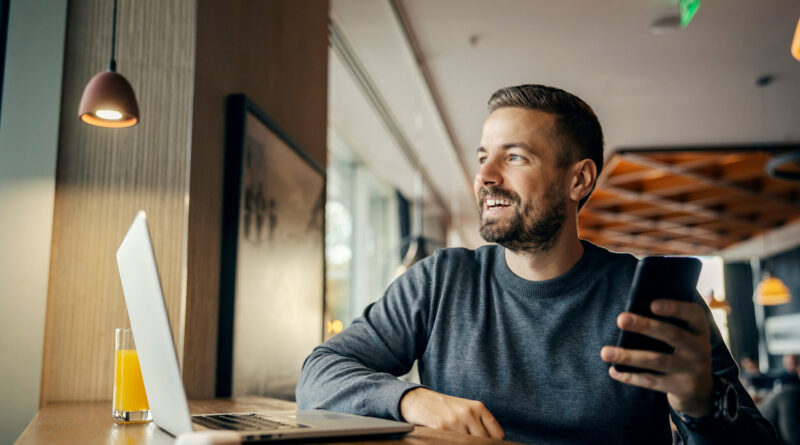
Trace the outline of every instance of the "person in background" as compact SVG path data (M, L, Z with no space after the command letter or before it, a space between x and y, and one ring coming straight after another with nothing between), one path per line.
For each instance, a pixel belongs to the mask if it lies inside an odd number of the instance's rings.
M783 356L783 366L787 373L780 377L776 381L775 391L763 399L758 405L763 414L776 428L786 445L800 445L800 362L796 354L788 354Z
M743 385L754 401L757 404L765 397L769 394L773 387L774 383L774 378L770 376L762 374L760 371L758 362L748 356L743 356L740 360L740 379Z
M753 380L762 376L760 372L758 362L747 356L743 356L740 360L740 379L745 387L748 388L749 393L751 388L755 389Z
M539 85L525 85L500 89L492 95L476 158L478 170L474 183L482 237L493 244L476 249L442 249L413 266L390 285L384 294L344 331L313 350L304 363L296 391L298 405L303 409L321 408L403 420L410 423L479 436L549 444L671 444L670 415L686 444L776 444L780 441L771 425L762 417L738 380L738 369L723 342L706 305L697 294L693 303L657 299L650 308L655 314L684 320L686 328L625 312L637 259L632 255L612 252L578 238L577 213L592 192L603 165L603 134L596 115L584 101L560 89ZM621 329L662 340L676 348L672 354L614 348ZM400 380L395 376L406 374L417 359L421 385ZM644 373L621 373L608 363L618 363L650 370Z
M740 360L742 375L742 377L751 376L757 376L761 374L759 369L758 362L747 356L745 356Z
M782 358L782 363L785 371L777 380L780 384L780 386L793 385L800 385L800 361L797 354L785 354Z

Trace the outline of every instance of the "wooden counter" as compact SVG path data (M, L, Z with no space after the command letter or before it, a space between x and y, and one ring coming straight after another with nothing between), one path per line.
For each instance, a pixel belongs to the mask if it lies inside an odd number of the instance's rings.
M136 424L116 424L111 416L111 402L83 402L81 403L51 403L41 409L25 430L16 443L20 445L39 444L103 444L112 445L161 444L167 445L174 443L174 437L161 430L152 422ZM483 439L462 434L431 429L423 427L417 427L404 438L393 440L371 440L335 441L337 445L357 444L362 445L373 443L385 445L468 444L489 444L510 443L496 440ZM260 397L240 397L231 399L198 400L189 402L192 414L228 412L295 409L296 405L290 402Z

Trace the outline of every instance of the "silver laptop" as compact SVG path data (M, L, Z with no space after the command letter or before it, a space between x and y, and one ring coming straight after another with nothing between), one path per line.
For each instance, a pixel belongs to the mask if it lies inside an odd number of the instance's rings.
M232 430L240 434L243 441L261 441L356 436L402 435L413 429L410 424L387 420L319 410L301 411L271 411L247 413L231 413L191 416L180 372L144 211L139 211L117 252L118 267L147 395L154 422L161 428L175 436L194 431L207 430Z

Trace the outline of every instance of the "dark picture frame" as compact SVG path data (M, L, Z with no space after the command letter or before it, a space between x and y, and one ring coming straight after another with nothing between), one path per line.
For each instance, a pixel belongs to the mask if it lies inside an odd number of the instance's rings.
M226 102L226 128L218 342L216 392L217 397L251 394L293 399L295 386L303 360L321 339L324 297L324 246L325 170L281 128L243 94L230 95Z

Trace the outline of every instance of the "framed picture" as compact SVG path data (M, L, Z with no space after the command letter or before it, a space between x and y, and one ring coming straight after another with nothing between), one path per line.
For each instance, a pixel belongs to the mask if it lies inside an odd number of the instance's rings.
M253 394L292 399L303 360L321 340L324 296L324 244L325 170L270 119L242 94L228 97L227 110L223 209L223 231L220 288L220 309L216 395L220 397Z

